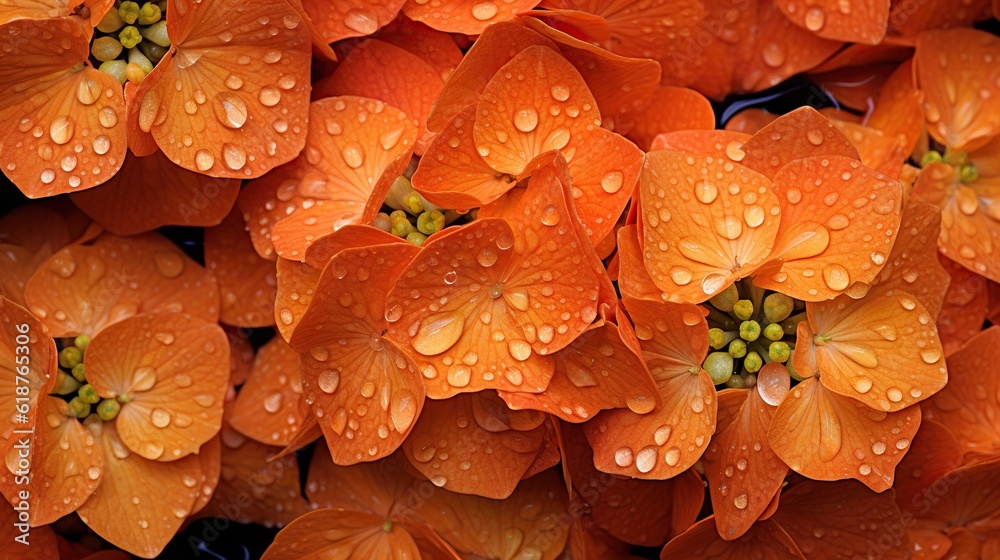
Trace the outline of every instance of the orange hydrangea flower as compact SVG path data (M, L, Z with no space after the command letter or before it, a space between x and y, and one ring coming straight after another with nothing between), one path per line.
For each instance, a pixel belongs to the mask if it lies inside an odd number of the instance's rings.
M937 205L942 210L942 229L938 244L942 254L971 270L995 281L1000 280L1000 266L996 257L997 246L1000 242L1000 227L996 213L996 190L1000 180L1000 169L997 164L1000 147L1000 104L996 100L1000 70L988 61L1000 56L1000 38L968 28L925 32L917 37L914 65L918 86L925 96L924 112L927 131L936 144L922 158L923 168L914 185L913 198Z
M180 167L218 177L253 178L295 157L305 142L312 29L299 2L248 3L241 0L211 0L203 2L168 2L166 14L167 51L138 87L132 82L124 89L112 75L94 68L88 58L95 27L114 5L108 1L51 10L36 4L17 5L3 19L4 45L0 52L0 81L5 102L0 119L11 132L0 146L5 172L29 197L41 197L91 188L108 180L124 165L127 149L142 157L160 150ZM16 153L32 153L31 161L15 157Z
M86 245L76 244L62 249L45 261L27 282L26 299L33 314L5 300L3 311L5 325L28 324L32 333L31 352L39 357L29 377L34 394L32 423L36 427L29 457L35 465L30 481L33 524L46 524L74 511L97 533L122 548L143 557L155 557L191 513L202 506L203 485L210 495L215 486L209 442L219 429L229 373L229 353L226 335L215 323L218 317L216 281L168 241L154 235L120 239L106 234ZM21 487L10 468L0 473L0 490L13 504ZM145 489L154 484L165 491L163 498L150 503ZM14 351L3 357L5 369L14 368ZM200 316L183 313L184 306L193 303ZM51 337L59 341L58 370L56 364L56 346ZM71 401L60 396L78 393ZM7 445L6 456L17 451Z

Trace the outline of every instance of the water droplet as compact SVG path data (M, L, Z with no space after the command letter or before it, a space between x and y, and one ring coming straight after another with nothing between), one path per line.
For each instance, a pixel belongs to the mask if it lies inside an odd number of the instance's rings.
M171 423L171 415L169 411L160 408L152 409L150 419L154 426L158 428L165 428Z
M532 350L529 344L523 340L519 339L511 339L508 343L508 351L513 358L519 361L526 361L531 355Z
M542 210L541 223L547 226L554 226L558 224L560 220L559 214L556 208L552 205L548 205Z
M634 458L632 449L627 447L619 448L615 453L615 462L618 466L623 467L627 467L631 465Z
M814 32L821 30L825 24L825 19L826 15L822 8L818 7L813 7L806 12L804 21L807 29Z
M363 35L369 35L377 31L379 27L376 17L370 14L366 8L355 8L348 11L344 17L344 22L345 26Z
M680 449L676 447L672 447L666 451L664 455L664 459L667 465L672 467L677 465L679 463L681 454Z
M201 171L208 171L214 164L215 160L213 155L207 150L201 149L196 152L195 157L195 163L197 168Z
M521 132L528 133L534 130L538 124L538 116L536 111L531 108L523 108L515 112L513 119L514 126Z
M886 395L888 399L892 402L897 403L901 401L903 397L902 391L896 387L891 387L886 390Z
M570 93L569 89L564 85L559 84L551 87L550 90L551 96L556 100L561 102L569 99Z
M242 98L236 94L228 92L219 92L213 99L213 109L216 117L223 126L232 129L239 129L244 125L248 117L248 113L246 105Z
M417 412L417 399L409 390L402 390L393 395L390 412L393 424L398 432L403 433L408 429L413 422Z
M449 349L457 342L464 332L464 316L456 311L429 316L423 320L418 331L411 341L411 346L422 355L431 356L439 354Z
M464 365L456 364L449 367L447 374L447 379L448 383L455 387L465 387L471 382L471 369Z
M613 194L619 191L623 184L624 176L622 172L616 171L612 171L604 176L601 181L602 188L606 193Z
M246 163L246 153L239 147L230 143L224 143L222 146L222 151L223 159L227 167L235 171L243 168Z
M727 156L734 162L739 162L743 160L745 156L745 152L742 149L742 143L738 141L732 141L727 144L725 151Z
M656 448L650 446L641 450L636 456L635 464L637 469L642 473L648 473L654 468L657 457L657 452Z
M87 475L90 480L97 480L101 475L101 469L95 466L91 466L93 467L88 468Z
M661 446L665 444L669 438L671 434L672 430L671 426L667 425L663 425L656 429L654 433L654 440L656 444Z
M133 373L132 386L131 390L138 391L148 391L156 384L156 374L154 368L146 366L148 367L138 367Z
M925 349L920 352L921 359L928 364L932 364L937 363L940 359L942 354L939 349L934 348L929 349Z
M379 142L382 148L389 151L397 145L404 132L404 128L400 126L392 129L380 135Z
M49 134L52 141L59 145L63 145L69 142L73 136L75 128L75 122L66 116L59 116L52 121L49 128Z
M494 17L498 11L498 7L492 2L481 2L472 6L472 14L474 18L480 21L485 21Z
M885 443L881 442L874 442L872 445L872 452L876 455L882 455L886 451L886 447Z
M742 510L746 508L748 503L748 498L747 494L743 493L734 498L734 505L737 509Z
M492 248L487 247L480 250L477 256L477 261L482 267L487 268L495 264L499 256Z
M267 107L272 107L278 104L281 98L281 91L277 88L273 86L266 86L261 89L258 94L258 99L261 104Z
M850 277L848 271L843 266L836 264L825 265L822 271L824 282L831 290L838 291L842 291L846 289L850 282Z
M712 203L716 198L718 194L718 190L715 185L707 181L700 181L695 187L695 195L698 200L703 203L708 204Z
M781 67L785 60L785 53L783 48L777 43L770 43L762 49L762 57L765 64L773 68Z
M342 150L342 156L344 161L350 168L355 169L359 168L364 162L365 155L363 147L360 144L352 142L344 146Z

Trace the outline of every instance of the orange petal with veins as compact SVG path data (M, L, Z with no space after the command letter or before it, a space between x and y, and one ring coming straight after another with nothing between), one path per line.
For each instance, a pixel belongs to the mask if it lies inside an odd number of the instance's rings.
M951 381L926 404L926 416L946 425L958 439L964 455L977 457L994 456L1000 448L1000 437L992 427L993 421L1000 409L1000 383L996 375L987 374L996 362L1000 346L1000 327L993 326L974 336L959 350L948 357L947 362Z
M416 130L416 154L423 154L433 135L427 133L427 118L443 86L443 82L436 71L418 56L394 45L375 39L370 39L357 46L343 61L332 75L314 84L313 99L335 96L353 96L377 99L404 112L408 121Z
M274 306L276 290L276 278L275 263L259 256L254 249L243 219L235 209L220 225L204 230L204 255L206 268L214 273L218 281L221 298L220 321L226 324L242 327L265 327L275 325Z
M560 52L580 73L586 82L600 109L603 125L620 133L627 133L642 117L642 111L649 103L661 80L661 68L657 62L644 57L633 58L616 54L589 42L583 41L551 27L533 18L521 18L526 27L534 30L556 43ZM550 12L534 12L540 14Z
M841 4L834 0L795 0L788 2L777 2L776 4L788 18L803 28L825 38L840 41L874 45L880 43L885 36L889 18L890 0L870 0L852 3L847 11L841 10Z
M139 313L154 312L186 312L210 323L218 322L218 290L215 278L172 243L154 232L132 237L118 237L108 234L101 235L90 245L71 245L54 254L39 268L26 285L25 295L31 310L46 326L54 338L86 334L92 337L107 326Z
M778 118L780 116L759 108L748 108L737 113L725 123L724 129L728 131L745 133L750 135L754 134Z
M708 350L707 324L699 307L689 304L678 304L626 299L626 307L635 325L635 332L640 342L643 358L657 386L663 404L657 406L654 400L637 406L639 414L630 410L613 410L603 412L583 427L594 452L594 464L601 471L612 474L659 480L679 475L690 467L700 458L716 428L717 403L714 386L708 375L700 366Z
M222 450L221 437L217 435L201 447L197 455L201 468L201 492L195 500L190 516L194 515L202 510L210 501L219 483L221 475L221 464ZM190 480L185 482L189 484Z
M440 31L470 35L482 34L492 24L511 20L520 12L533 9L541 0L511 0L498 4L491 2L482 2L478 0L454 0L433 4L412 0L408 0L401 10L410 19L420 22Z
M918 515L924 513L928 498L932 495L931 487L938 479L962 465L962 448L951 430L941 423L932 419L936 414L936 410L931 401L922 407L926 416L922 419L920 428L911 445L910 451L897 466L894 487L897 503L903 511Z
M895 242L876 281L882 289L902 290L913 294L933 317L937 317L942 308L951 279L948 272L938 260L936 242L940 228L940 213L935 206L914 201L905 205Z
M889 26L886 37L886 43L896 43L902 45L913 45L917 36L923 31L933 29L943 29L957 27L971 27L973 23L990 18L989 0L975 0L966 4L957 5L949 0L924 0L919 6L903 2L893 2L889 18ZM1000 14L1000 5L994 0L994 14Z
M840 480L850 478L858 479L877 493L892 487L894 469L905 453L920 424L920 408L916 406L895 412L882 412L873 410L857 401L832 392L816 379L809 378L794 387L775 412L769 431L769 439L773 450L791 469L813 480Z
M405 243L405 240L375 227L367 225L347 225L336 232L325 236L319 239L310 246L306 253L306 263L319 270L323 269L335 255L346 249L369 247L378 245L397 244Z
M761 560L806 560L793 540L780 525L771 520L766 520L754 525L742 538L730 541L723 540L716 529L714 519L710 516L695 524L682 534L670 541L662 551L660 556L661 560L680 558L723 560L740 560L751 557Z
M414 21L401 15L381 29L378 36L379 40L386 42L408 51L416 55L437 71L442 81L447 81L463 59L463 53L451 35L434 29L422 23Z
M349 510L323 509L310 512L298 518L276 536L274 541L264 554L261 560L293 560L305 557L325 557L352 560L370 559L403 560L410 558L421 558L421 551L411 535L404 527L395 525L376 516Z
M406 437L421 412L424 399L424 388L416 366L396 342L384 336L390 315L385 296L401 270L407 265L418 251L414 245L401 243L340 251L327 265L316 287L316 294L291 338L290 344L300 355L300 370L303 390L330 446L334 462L341 465L377 460L394 452Z
M292 165L306 168L299 182L283 182L278 188L276 198L296 202L298 207L274 223L271 240L278 255L293 260L304 260L307 247L315 240L348 224L370 223L378 212L391 185L402 173L408 164L417 133L403 112L378 100L358 97L339 97L319 100L311 104L308 143L304 154Z
M430 401L425 404L424 410L411 435L401 444L411 464L435 485L450 491L496 499L504 499L511 495L542 449L547 428L541 424L531 428L531 423L518 427L518 423L535 418L544 418L543 414L533 411L511 411L495 393L486 391L474 394L464 394L440 401Z
M219 431L222 418L222 401L228 387L229 369L229 351L227 336L218 326L186 314L140 314L106 327L95 336L87 350L87 378L98 394L105 398L127 397L116 419L117 432L124 444L135 453L149 460L173 461L193 453Z
M104 462L104 474L97 489L77 511L81 519L96 533L113 544L133 554L146 558L152 558L159 554L187 518L201 490L199 484L202 470L197 456L191 455L169 463L147 460L130 451L119 436L115 422L92 421L86 425L103 452Z
M293 455L270 460L279 448L262 444L242 436L228 425L224 425L221 432L222 453L221 474L218 485L212 499L197 517L225 517L237 523L254 523L280 527L291 522L309 510L308 502L301 496L298 463Z
M895 503L892 492L875 494L862 484L852 481L825 483L808 480L792 486L782 494L780 506L771 519L782 526L799 548L811 560L832 560L857 556L874 556L888 560L909 560L909 543L906 537L907 522L912 523L912 518L903 516Z
M277 282L277 288L274 311L276 319L276 326L279 333L286 341L291 340L293 334L315 295L322 270L314 268L306 263L279 258L276 264Z
M595 524L616 538L641 546L661 546L671 538L683 532L693 524L703 506L704 490L701 478L692 468L669 480L659 481L621 478L598 471L594 466L593 454L581 429L567 426L563 431L566 436L568 468L572 474L573 483L580 496L588 505ZM628 503L630 515L622 515L621 507Z
M637 58L652 58L664 67L663 78L666 83L687 83L696 77L697 65L690 64L687 58L690 53L689 46L683 39L694 36L701 32L706 10L702 3L695 0L659 0L654 2L638 3L622 0L605 1L599 0L544 0L543 7L559 10L577 10L599 15L608 21L609 35L606 40L600 41L598 37L587 37L587 41L594 41L618 55Z
M618 282L623 298L644 299L655 301L664 301L668 299L669 295L659 290L653 282L643 263L642 252L637 237L637 229L635 225L627 225L618 230L618 256L620 267Z
M781 205L781 220L770 257L776 260L762 267L754 282L756 286L779 291L794 298L810 301L827 300L843 293L854 284L871 284L880 271L895 242L902 206L902 187L897 181L863 165L858 161L839 156L811 156L788 163L774 176L773 191Z
M479 99L473 133L477 150L487 164L497 171L517 176L538 156L551 150L560 150L569 153L590 148L582 137L585 132L601 125L600 111L583 78L575 68L555 51L541 46L532 46L523 50L500 68L484 89Z
M542 560L556 560L568 540L569 524L558 521L568 517L568 499L563 481L553 468L520 483L508 499L494 500L472 495L465 495L439 490L431 494L424 506L416 513L460 553L487 558L534 558Z
M603 409L634 407L643 411L642 403L655 402L659 395L649 371L640 356L639 342L627 320L619 326L602 318L565 348L553 354L555 371L546 390L541 393L500 392L500 396L515 410L527 408L548 412L568 422L582 422L588 420Z
M924 131L924 118L922 102L924 95L915 86L912 62L908 60L898 66L889 76L876 99L871 113L866 122L867 126L881 130L889 136L901 137L903 150L907 155L913 152Z
M760 129L741 147L746 154L740 163L773 179L780 169L793 160L814 156L841 156L856 160L860 159L857 151L846 137L827 119L811 107L802 107L778 118L770 124Z
M406 0L368 0L360 2L331 4L317 0L302 0L302 5L326 43L333 43L346 38L366 36L372 34L393 21Z
M556 45L541 35L527 28L519 22L499 22L486 28L468 51L442 90L428 118L428 130L439 131L456 115L470 105L477 103L483 91L499 69L510 61L514 56L530 46L543 45L555 49Z
M831 121L852 143L859 152L860 159L863 164L894 179L900 177L903 166L913 149L907 150L904 145L906 138L900 135L892 136L876 128L852 122L831 117Z
M23 493L27 492L31 510L30 523L34 526L46 525L72 512L82 505L100 484L104 470L104 458L95 447L93 435L75 417L71 417L67 403L55 397L45 395L31 405L38 408L39 420L35 426L16 424L17 429L34 429L27 455L22 458L31 462L30 478L23 477L25 469L17 466L19 455L25 449L11 446L26 435L13 435L10 444L5 446L4 460L7 467L0 470L0 490L11 504L15 505L25 498Z
M309 66L312 52L309 25L302 25L302 15L288 2L244 5L238 0L209 0L199 3L181 3L168 5L168 18L172 48L156 67L161 73L151 74L148 89L144 82L136 93L135 101L139 106L137 122L140 131L150 133L168 158L182 167L211 176L243 179L257 177L295 157L305 144L309 94Z
M410 347L431 398L445 398L459 392L476 391L487 388L538 393L545 389L554 370L550 354L566 346L596 318L598 298L605 283L593 267L593 250L586 246L565 200L563 187L552 168L544 168L531 179L523 199L524 221L518 221L516 231L502 218L481 218L472 223L432 237L389 292L387 308L392 317L388 331L393 338ZM546 262L545 268L529 267L529 262Z
M38 417L38 397L48 393L54 388L58 366L58 351L54 341L48 335L41 322L21 306L4 297L0 297L0 326L4 339L0 344L0 405L8 421L0 426L0 455L6 456L6 451L17 442L13 434L13 429L29 429L36 424ZM24 396L19 395L16 389L20 386L28 387L28 393ZM27 415L26 422L15 422L18 413ZM28 363L17 363L21 355L29 355Z
M717 157L667 150L648 153L639 186L643 216L644 262L655 285L668 294L671 301L702 302L720 292L731 283L750 274L768 258L780 223L784 224L778 199L770 190L770 180L752 170Z
M213 226L219 224L233 207L239 192L239 181L232 179L215 179L185 169L173 163L158 150L154 155L139 157L129 154L125 159L120 171L99 189L93 189L71 195L72 202L107 230L119 235L131 235L153 230L165 225L196 226Z
M843 295L831 301L807 304L808 328L805 334L800 330L796 348L813 352L825 388L859 401L876 410L896 412L927 398L944 388L948 378L943 352L932 317L914 297L904 291L888 290L880 286L858 301Z
M305 486L309 502L323 508L354 510L384 518L399 518L413 513L417 495L432 489L430 481L418 481L406 471L406 458L400 453L393 454L379 461L339 467L333 463L325 443L320 443L312 457Z
M449 121L429 146L411 179L413 187L430 202L445 208L472 208L487 204L495 200L515 186L516 178L512 175L498 172L487 164L477 150L473 134L477 106L473 103Z
M937 319L937 325L946 357L950 356L961 349L965 344L982 330L985 322L989 317L992 324L998 322L989 316L990 289L994 284L975 273L942 256L939 259L950 279L941 309Z
M313 205L316 201L310 198L304 198L298 194L298 187L305 177L307 171L306 166L293 163L275 169L259 179L247 182L237 199L236 205L241 211L255 249L261 257L272 260L277 258L271 236L275 224L298 209L303 202L308 201L307 205Z
M1000 459L993 457L989 461L964 466L945 475L931 487L930 500L933 506L921 511L921 517L943 530L949 527L961 527L968 531L983 534L995 534L1000 524L997 513L1000 509ZM955 558L974 558L975 556L959 556Z
M723 539L732 540L743 536L765 511L782 487L788 468L774 453L768 440L768 428L777 407L762 398L757 387L747 390L725 390L719 393L719 416L718 429L707 449L703 458L704 471L711 497L717 528Z
M4 41L0 50L0 95L4 100L4 107L0 112L0 126L7 132L0 146L0 161L4 161L2 171L27 197L38 198L91 188L108 180L119 170L126 157L125 104L121 86L109 75L89 66L89 29L77 18L44 20L21 19L4 24ZM58 41L45 39L45 35L62 37Z
M653 100L649 107L638 113L635 117L636 124L628 133L629 138L633 140L643 149L651 149L650 144L658 134L684 130L713 130L715 126L715 115L710 102L701 94L691 89L665 86L661 86L653 94ZM693 147L677 148L697 152Z
M666 150L682 151L727 158L732 161L737 162L741 160L745 154L741 149L743 144L752 137L748 134L726 130L681 130L658 134L651 143L649 151Z
M267 445L286 446L290 444L295 434L303 424L304 411L301 404L303 394L299 371L299 356L280 336L273 338L258 351L248 379L240 390L228 419L231 426L244 435Z
M924 112L928 130L932 137L952 150L970 151L982 146L1000 131L1000 110L995 103L986 100L999 93L1000 67L985 61L1000 56L1000 39L986 32L970 29L929 30L917 37L914 65L919 88L925 95Z

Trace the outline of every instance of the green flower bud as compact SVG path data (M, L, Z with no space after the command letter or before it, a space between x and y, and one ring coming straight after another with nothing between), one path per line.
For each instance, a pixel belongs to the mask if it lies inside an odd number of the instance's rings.
M745 356L747 352L747 347L746 342L741 339L734 339L729 345L728 349L728 353L734 358L741 358Z
M933 163L940 162L943 160L942 156L939 151L934 150L930 150L921 157L920 163L921 167L925 167Z
M774 293L767 296L763 302L764 313L769 322L774 323L779 323L787 319L794 309L794 299L781 293Z
M103 33L113 33L125 25L119 14L118 10L111 9L97 25L96 28Z
M74 378L81 383L86 383L85 366L82 362L72 368L71 373Z
M116 59L121 53L123 48L120 42L116 39L108 36L98 38L92 43L91 53L99 61L104 62Z
M429 236L441 230L445 227L445 217L443 213L437 210L426 212L424 212L419 215L417 219L417 229L421 232Z
M793 361L794 349L792 349L789 354L789 356L785 363L785 366L791 378L797 381L802 381L806 378L801 377L795 370Z
M111 60L102 63L99 68L99 70L114 77L120 84L124 84L127 80L126 72L127 66L127 62L120 60Z
M89 384L85 384L79 389L79 393L78 397L84 402L91 404L95 404L99 402L101 398L97 393L95 389Z
M759 322L752 320L742 322L739 328L740 339L741 338L749 343L758 339L761 333Z
M423 199L416 191L412 190L404 196L402 201L403 203L403 208L410 213L414 215L418 215L425 211Z
M791 352L788 344L784 342L779 341L777 342L772 342L768 350L768 355L772 361L775 361L781 363L785 363L790 356Z
M734 375L726 382L726 386L730 388L740 389L745 387L745 381L743 377L739 375Z
M149 25L155 23L161 19L161 10L155 3L146 3L140 8L138 16L138 23L141 25Z
M154 65L159 62L169 49L160 46L150 41L142 41L138 47L141 51L150 61Z
M412 232L416 232L416 228L407 220L399 220L394 222L393 223L391 233L399 237L405 237Z
M128 51L128 59L129 63L134 63L139 65L142 69L147 74L153 70L153 65L145 55L137 48L133 48Z
M126 76L129 82L137 85L141 83L148 73L138 64L134 62L129 62L126 68Z
M119 15L124 22L128 24L134 24L138 18L140 10L138 3L131 1L126 1L121 3L118 9Z
M61 370L57 370L57 378L53 390L53 394L64 395L72 394L77 391L82 384L72 376L67 374Z
M769 323L763 330L763 334L766 339L773 341L777 341L784 337L784 331L779 324L775 323Z
M757 383L757 376L753 373L749 373L744 379L745 387L749 389L755 387Z
M751 373L755 373L760 370L763 365L763 361L759 354L755 351L749 351L744 359L744 369Z
M141 42L143 38L138 29L134 26L128 25L119 34L119 39L121 43L126 49L130 49L136 46Z
M78 348L71 346L64 348L59 352L58 361L60 366L65 369L71 369L82 361L83 354Z
M394 224L400 221L404 221L409 222L409 217L405 211L401 210L395 210L388 215L391 223Z
M719 310L727 313L733 310L734 306L739 299L738 291L735 285L731 283L725 290L714 296L709 301L712 306Z
M979 172L975 165L970 163L961 167L960 172L960 181L965 184L969 184L974 182L979 179Z
M406 235L405 239L411 243L419 247L423 245L428 236L418 231L412 231Z
M105 421L109 421L115 418L119 412L121 407L117 401L113 399L103 399L97 407L97 413L100 418Z
M74 338L74 346L81 350L81 351L85 351L89 345L91 341L90 337L86 335L80 335Z
M69 414L77 418L84 418L90 414L91 405L78 397L75 397L69 401Z
M733 357L725 352L712 352L703 363L703 367L716 385L724 383L732 376L733 370Z
M968 163L968 153L962 150L954 151L950 150L946 150L944 157L944 162L956 167L960 168Z
M383 212L379 212L374 219L373 226L386 232L390 231L392 227L392 223L390 219L389 215Z
M735 303L732 310L738 319L745 321L749 319L753 316L754 310L752 302L750 300L742 299Z
M161 20L140 30L142 37L160 46L165 48L170 46L170 40L167 31L166 21L161 19Z
M708 333L710 346L715 349L721 349L726 343L726 332L718 328L711 328Z

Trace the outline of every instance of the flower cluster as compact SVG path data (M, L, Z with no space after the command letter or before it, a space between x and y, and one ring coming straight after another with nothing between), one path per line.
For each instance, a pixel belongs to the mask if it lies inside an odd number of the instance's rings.
M617 558L995 558L1000 549L1000 250L1000 6L995 2L664 0L390 0L203 0L44 2L12 0L0 7L0 164L11 185L11 210L0 217L0 415L0 481L5 555L34 558L201 555L235 523L277 528L261 558L574 560Z

